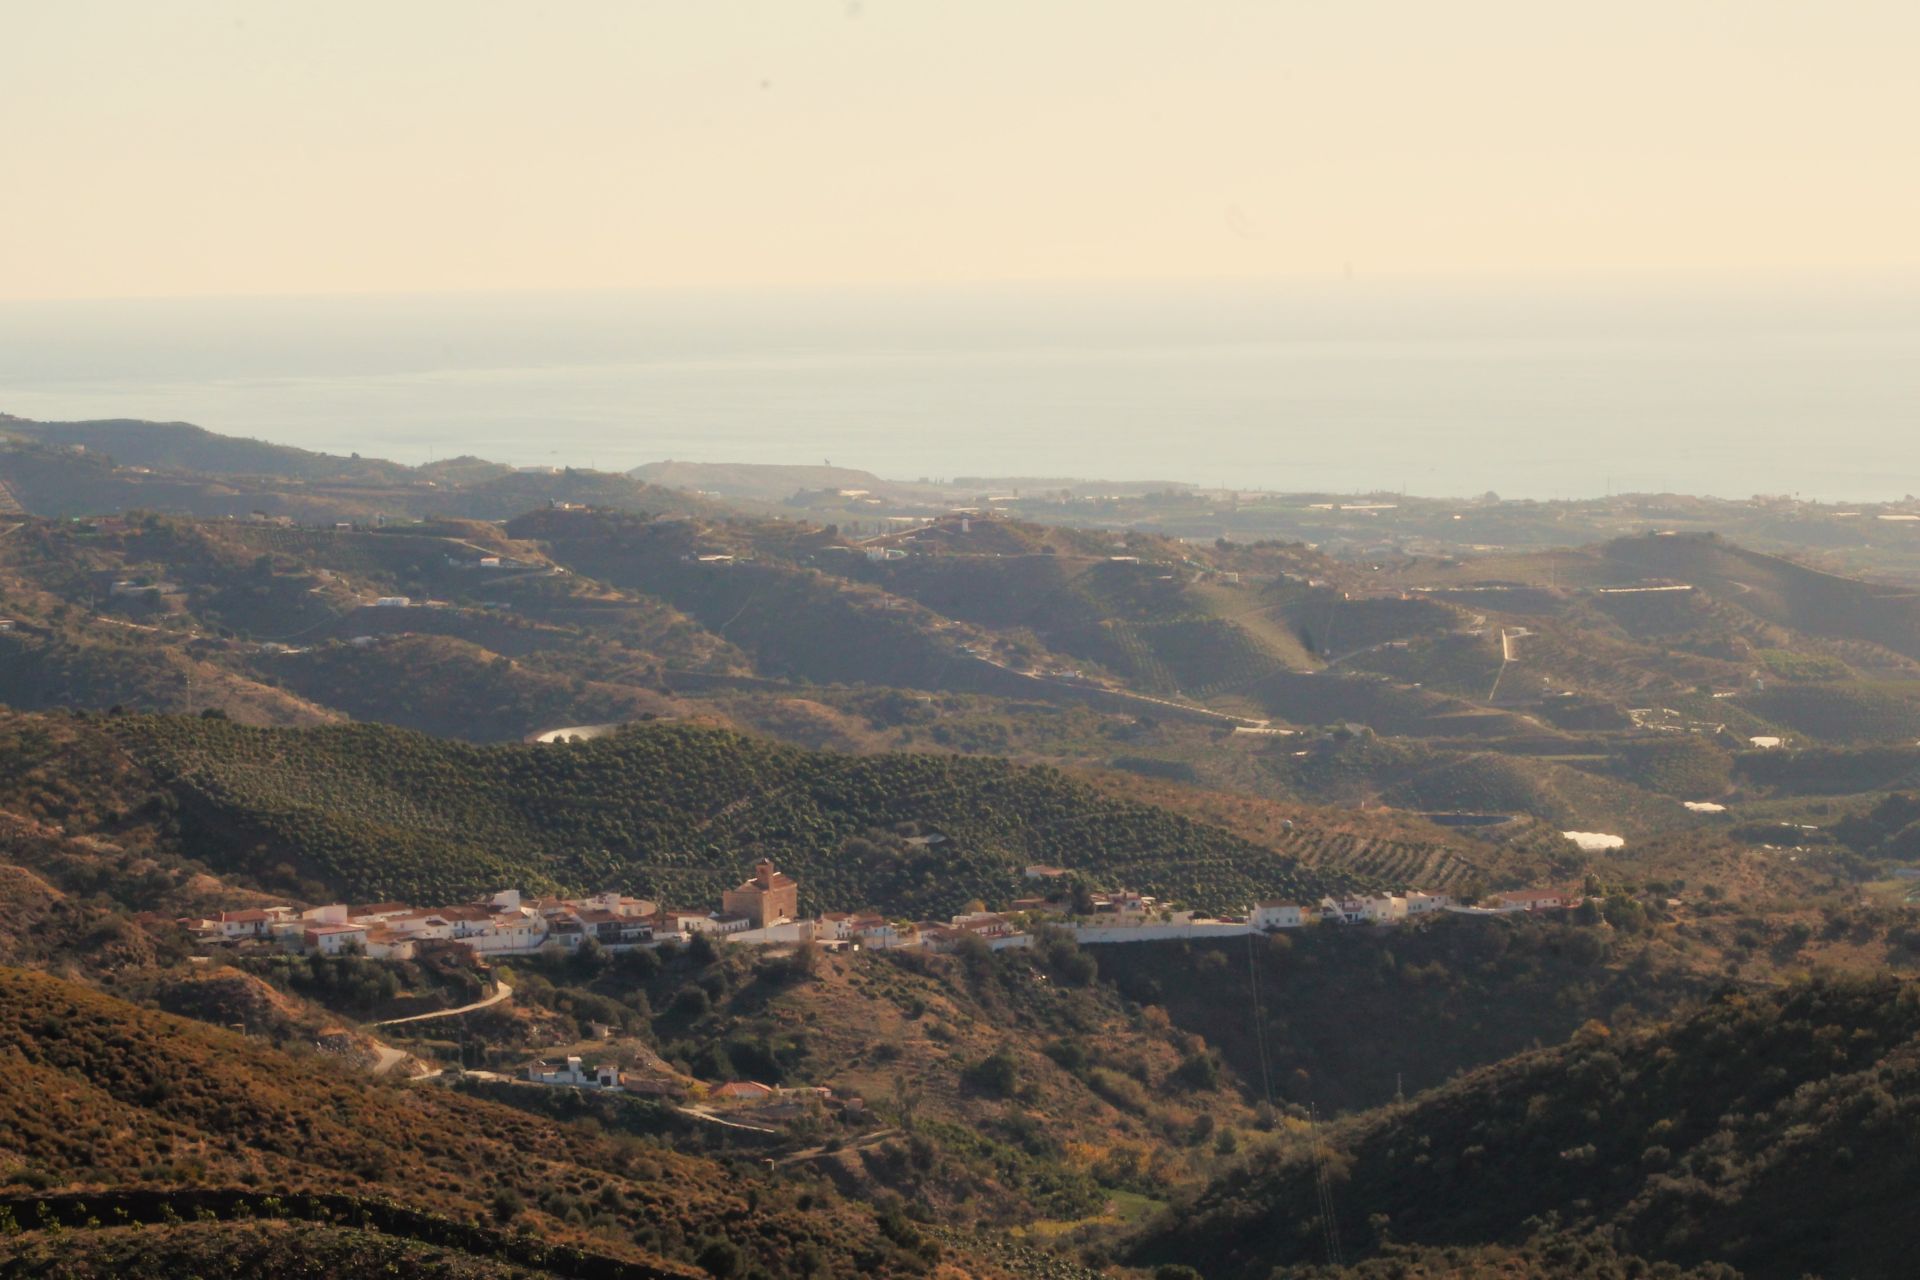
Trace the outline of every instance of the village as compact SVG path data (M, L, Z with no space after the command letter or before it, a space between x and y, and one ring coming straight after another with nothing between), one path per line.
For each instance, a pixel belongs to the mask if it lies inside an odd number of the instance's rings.
M286 904L244 909L183 923L207 945L262 943L296 953L407 961L438 951L466 952L462 959L572 952L589 945L613 951L656 946L698 934L740 945L884 949L915 947L950 953L972 938L995 950L1032 946L1032 928L1044 923L1064 929L1083 945L1239 936L1326 923L1389 925L1437 911L1484 915L1563 909L1578 905L1583 895L1574 890L1534 889L1496 894L1485 905L1463 906L1448 895L1421 891L1321 899L1316 902L1259 901L1241 915L1207 917L1128 890L1088 891L1064 868L1031 864L1022 874L1039 892L1013 899L1004 912L977 907L942 921L895 921L875 912L828 912L807 919L799 913L799 882L763 859L748 879L723 893L718 911L677 909L610 891L583 898L537 898L508 888L481 902L430 908L395 902L362 905L334 904L302 909Z
M437 959L484 970L493 958L576 954L586 947L615 952L687 943L698 937L731 945L841 950L918 948L939 954L980 946L989 951L1033 947L1040 928L1062 929L1083 945L1245 937L1311 926L1392 926L1439 912L1485 916L1565 910L1585 900L1579 890L1541 889L1495 894L1483 905L1464 905L1445 894L1419 891L1298 901L1260 901L1238 916L1207 917L1132 891L1093 891L1067 868L1030 864L1022 872L1031 893L1011 899L1005 911L969 910L943 921L897 922L873 911L800 916L798 882L763 858L748 879L722 894L718 911L674 909L612 891L581 898L538 898L509 888L475 903L427 908L395 902L305 908L277 905L223 912L215 918L183 921L207 948L286 951L316 957L357 957L394 961ZM557 1060L535 1059L514 1082L526 1085L610 1092L655 1098L705 1121L764 1131L808 1113L864 1114L864 1101L819 1087L785 1088L742 1079L707 1088L665 1069L635 1070L569 1052ZM415 1014L408 1021L462 1012Z

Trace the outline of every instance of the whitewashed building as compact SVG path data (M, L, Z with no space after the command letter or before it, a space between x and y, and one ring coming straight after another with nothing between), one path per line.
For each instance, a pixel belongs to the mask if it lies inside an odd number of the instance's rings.
M1305 908L1296 903L1279 901L1257 902L1249 916L1249 923L1255 930L1269 930L1300 927L1305 921Z
M617 1090L623 1088L622 1075L616 1067L604 1064L596 1067L587 1067L580 1056L568 1056L563 1063L540 1061L527 1067L527 1078L532 1083L558 1087L575 1087Z

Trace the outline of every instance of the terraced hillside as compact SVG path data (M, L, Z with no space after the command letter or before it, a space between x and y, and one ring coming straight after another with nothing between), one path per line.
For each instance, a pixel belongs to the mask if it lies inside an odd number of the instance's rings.
M1280 849L1300 859L1301 864L1324 870L1337 870L1367 880L1394 885L1414 886L1445 893L1478 892L1496 881L1510 878L1498 869L1498 860L1477 849L1421 840L1408 840L1348 831L1321 834L1294 829L1277 842Z
M1080 775L1102 790L1147 801L1228 830L1258 845L1273 847L1321 871L1345 873L1386 884L1413 886L1455 893L1478 893L1563 876L1577 863L1572 845L1523 819L1500 825L1486 841L1393 809L1333 809L1244 790L1221 790L1187 781L1169 781L1086 772Z

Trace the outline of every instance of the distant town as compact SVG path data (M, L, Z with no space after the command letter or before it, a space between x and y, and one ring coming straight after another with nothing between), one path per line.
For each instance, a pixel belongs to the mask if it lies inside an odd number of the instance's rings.
M611 891L584 898L536 898L508 888L480 902L430 908L395 902L303 908L281 904L223 912L216 917L183 922L207 945L263 944L297 953L404 961L451 948L470 961L493 956L567 954L589 945L615 952L704 936L742 945L885 949L912 947L950 953L972 938L995 950L1032 946L1033 929L1045 923L1064 929L1085 945L1249 935L1320 923L1389 925L1438 911L1482 915L1566 909L1584 900L1579 890L1533 889L1495 894L1483 905L1465 906L1445 894L1410 890L1405 893L1254 902L1243 915L1204 916L1129 890L1089 891L1060 866L1030 865L1023 872L1037 892L1013 900L1005 911L970 910L941 921L900 921L869 911L800 916L798 882L763 859L748 879L723 894L718 910L678 909Z

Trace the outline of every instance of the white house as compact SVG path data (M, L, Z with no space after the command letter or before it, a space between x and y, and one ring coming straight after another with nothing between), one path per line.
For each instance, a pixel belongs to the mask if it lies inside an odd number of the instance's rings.
M536 950L547 940L548 928L546 920L524 909L491 914L483 921L456 922L454 937L478 952L527 950Z
M453 924L438 911L423 909L387 918L383 923L394 932L419 940L436 940L451 939L454 935Z
M712 925L711 913L689 910L668 908L660 910L656 918L656 933L678 934L691 934L697 932L710 932Z
M399 961L410 960L415 956L416 939L409 935L398 933L384 926L376 926L368 930L364 940L365 953L369 958Z
M951 952L968 936L977 937L991 950L1032 947L1032 936L1004 917L992 912L975 912L952 917L950 926L933 926L922 931L923 945L937 952Z
M1414 890L1405 895L1406 913L1411 916L1439 911L1452 904L1450 895L1430 893Z
M1404 897L1389 895L1370 897L1364 900L1365 919L1377 923L1394 923L1405 919L1409 913L1408 902Z
M1300 927L1304 922L1304 908L1296 903L1277 901L1256 902L1248 921L1255 930L1269 930Z
M1093 912L1100 915L1111 914L1121 916L1140 916L1150 913L1157 905L1157 899L1127 890L1110 892L1096 892L1091 895Z
M364 952L367 929L363 926L348 924L319 924L307 926L303 934L304 947L307 951L327 955L336 955L356 951Z
M540 1061L528 1066L527 1079L533 1083L552 1086L567 1086L617 1090L623 1087L622 1075L616 1067L604 1064L593 1068L587 1067L579 1056L568 1056L563 1064Z
M291 909L286 907L272 907L263 909L253 909L222 913L214 923L216 932L223 939L257 938L268 936L271 926L287 918L291 913Z
M855 924L853 928L853 937L864 946L883 949L900 946L902 941L898 928L892 922L875 917Z
M832 940L846 942L858 942L868 947L889 948L900 944L900 936L897 927L883 916L869 913L827 913L821 917L819 923L821 933Z
M384 596L376 599L374 607L408 607L412 604L410 598L405 596Z
M604 911L626 918L648 918L656 914L659 906L655 902L623 896L616 892L608 891L595 896L580 900L573 905L583 909Z
M1410 912L1408 901L1405 897L1387 896L1348 897L1337 900L1328 897L1321 900L1318 909L1323 919L1338 920L1348 923L1395 923L1405 919Z

